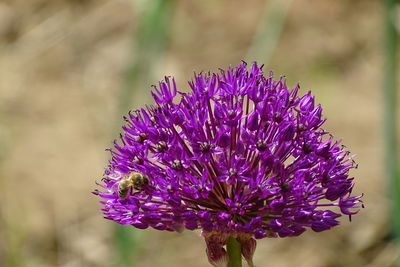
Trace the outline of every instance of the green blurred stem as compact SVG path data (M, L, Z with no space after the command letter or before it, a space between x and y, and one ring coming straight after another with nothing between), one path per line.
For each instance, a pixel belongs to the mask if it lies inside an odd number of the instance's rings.
M144 3L144 13L140 19L138 27L133 35L132 58L125 74L125 83L120 92L116 122L119 125L122 116L126 114L132 107L132 103L137 92L141 90L141 95L151 95L146 91L148 87L148 83L152 78L153 70L158 62L162 59L167 45L174 1L166 0L153 0ZM131 267L136 266L137 255L144 240L141 236L141 232L132 227L117 225L114 233L117 261L116 267ZM146 87L140 86L146 83ZM145 100L142 96L140 100Z
M227 245L227 251L229 258L229 260L228 267L242 267L241 250L241 246L239 242L233 237L229 237Z
M270 0L265 4L264 13L260 21L258 26L253 40L245 57L245 60L250 61L255 61L268 64L272 55L276 49L277 45L279 41L289 9L293 0Z
M144 95L149 95L147 89L149 88L148 84L153 78L152 76L154 67L162 60L167 45L171 22L173 6L175 1L169 0L153 0L147 2L145 11L134 36L134 48L132 51L132 58L125 75L125 83L120 95L119 115L125 115L130 108L134 96L135 90L142 90ZM138 89L137 87L142 85L145 84L144 89Z
M398 40L395 26L396 18L396 0L385 0L385 12L384 16L385 24L385 60L384 64L385 68L384 73L384 104L385 142L385 168L389 180L389 184L392 197L392 228L393 234L396 240L399 241L400 235L400 192L399 179L397 167L398 160L397 153L396 126L396 94L397 50Z
M115 236L115 241L117 256L117 267L133 267L135 266L134 262L138 252L140 240L139 232L134 229L130 229L126 226L116 225L114 234Z

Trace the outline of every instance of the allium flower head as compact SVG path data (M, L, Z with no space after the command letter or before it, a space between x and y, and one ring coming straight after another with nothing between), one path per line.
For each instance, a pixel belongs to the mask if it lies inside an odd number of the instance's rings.
M96 192L102 200L104 217L118 223L143 229L149 227L160 230L179 231L185 228L191 230L202 229L207 242L225 244L224 236L235 236L243 244L249 243L251 247L241 249L243 254L253 254L255 247L253 238L298 236L308 228L318 232L327 230L339 224L338 216L355 214L360 206L360 196L351 196L353 178L349 177L349 170L356 167L351 155L333 136L321 128L325 120L322 116L322 106L314 104L314 97L309 93L299 96L299 86L289 89L284 78L274 79L272 72L265 77L261 68L255 63L249 68L244 63L217 74L205 73L197 74L189 84L191 91L187 93L178 91L174 78L167 77L151 92L156 104L140 110L130 111L119 142L114 142L114 148L110 150L112 156L102 184L105 190ZM120 183L132 173L139 173L148 178L147 183L132 185L126 197L119 196Z

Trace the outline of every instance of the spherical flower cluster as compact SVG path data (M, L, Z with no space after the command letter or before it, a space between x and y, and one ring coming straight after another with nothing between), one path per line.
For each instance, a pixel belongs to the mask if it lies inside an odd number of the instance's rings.
M101 185L105 190L95 192L102 198L104 217L118 223L143 229L149 227L160 230L179 231L185 228L190 230L201 229L206 237L224 236L247 237L247 241L253 238L298 236L308 228L318 232L327 230L339 224L338 218L343 214L352 216L361 205L360 196L351 196L353 178L349 177L349 170L356 166L349 152L327 132L320 127L326 121L322 116L322 106L314 104L314 97L309 93L299 96L299 86L289 90L284 78L274 79L272 72L265 78L261 68L255 63L250 67L244 63L217 74L205 73L197 74L189 84L191 89L189 93L179 92L174 79L166 77L152 93L156 105L129 112L119 142L115 142L111 160ZM120 183L133 172L143 174L148 182L125 188L129 191L125 197L120 195Z

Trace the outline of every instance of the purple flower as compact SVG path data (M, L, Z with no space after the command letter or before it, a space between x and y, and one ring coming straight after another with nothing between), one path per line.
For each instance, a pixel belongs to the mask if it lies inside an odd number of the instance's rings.
M314 98L310 92L302 96L298 95L299 86L289 90L283 77L275 80L272 73L265 77L260 66L253 64L248 70L245 62L238 66L216 74L197 74L189 84L191 93L178 92L174 78L166 77L152 93L155 105L128 114L119 143L115 142L111 150L112 158L101 185L105 190L96 192L102 199L104 217L125 225L130 225L142 229L150 227L160 230L176 231L202 229L207 242L216 248L209 256L221 255L226 256L222 247L226 236L234 236L242 243L244 254L252 255L256 246L253 238L298 236L308 228L318 232L327 230L339 224L337 218L343 215L354 215L360 207L361 196L351 196L353 178L349 177L349 170L356 167L350 152L321 127L325 120L322 116L322 106L314 104ZM147 183L138 181L126 182L133 172L147 178ZM128 192L126 196L121 196L120 190ZM121 188L121 181L125 181L125 188Z

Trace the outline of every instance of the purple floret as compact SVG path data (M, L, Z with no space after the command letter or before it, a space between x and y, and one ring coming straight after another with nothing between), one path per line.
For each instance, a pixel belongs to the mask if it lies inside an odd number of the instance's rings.
M174 79L166 77L152 93L156 105L129 112L119 143L115 142L111 150L112 158L101 185L105 190L96 192L102 199L104 217L124 225L130 225L142 229L150 227L160 230L176 231L202 229L204 233L218 233L235 236L246 235L256 238L298 236L308 228L318 232L327 230L339 224L338 216L356 214L361 205L361 196L351 196L353 178L349 176L349 170L356 167L350 152L321 127L325 120L322 116L322 106L314 104L314 98L310 92L302 96L298 96L299 86L289 90L283 77L275 80L272 73L265 77L261 68L255 63L248 69L245 62L238 66L216 74L206 73L197 74L189 84L191 91L187 93L179 92ZM132 172L140 172L148 177L149 183L137 188L131 188L127 197L118 197L118 183Z

